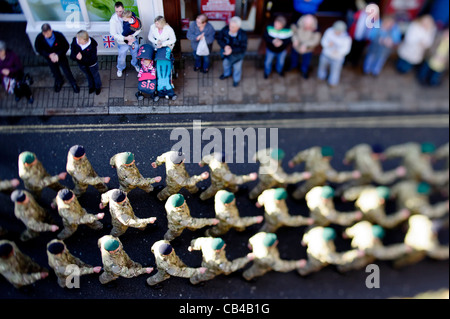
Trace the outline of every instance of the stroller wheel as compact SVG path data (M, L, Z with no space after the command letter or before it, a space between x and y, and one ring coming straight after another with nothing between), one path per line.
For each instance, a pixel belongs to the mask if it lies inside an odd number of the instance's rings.
M153 99L154 102L158 102L160 98L159 96L155 96Z
M174 101L177 99L177 95L173 95L175 96L172 96L171 100Z
M144 98L143 94L141 92L137 92L135 95L138 100L138 101L142 101Z

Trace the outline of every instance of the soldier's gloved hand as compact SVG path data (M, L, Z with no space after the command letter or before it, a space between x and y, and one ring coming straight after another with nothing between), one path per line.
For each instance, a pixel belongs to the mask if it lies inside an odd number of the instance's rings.
M313 225L315 221L313 218L308 218L307 221L308 225Z
M200 267L199 269L199 273L202 274L204 274L206 272L207 268L203 267Z
M357 211L355 214L355 219L358 221L362 219L363 217L363 213L361 211Z
M51 231L53 232L55 232L60 228L56 225L51 225Z
M103 213L98 213L96 216L97 220L100 220L104 218L105 214Z
M214 218L213 221L213 225L217 225L220 221L219 219Z
M360 258L365 256L366 254L364 250L362 250L358 249L357 252L357 256Z
M257 216L256 220L258 224L262 223L264 219L264 216Z
M102 268L101 266L97 266L93 268L94 273L101 273L99 272L103 269Z
M404 177L406 175L407 171L405 167L403 166L399 166L396 170L396 175L399 177Z
M385 161L387 159L385 154L382 153L378 155L378 159L381 161Z
M156 169L157 167L157 166L156 162L152 162L151 165L152 167Z
M157 176L156 178L155 176L155 182L157 183L161 182L162 178L161 176Z
M193 250L193 249L190 245L188 248L189 253L190 252L194 251Z
M258 202L256 202L255 205L257 208L261 208L263 206Z
M302 259L298 261L297 266L299 268L304 268L306 266L307 262L307 261L306 259Z
M209 178L209 172L204 172L200 175L203 180L205 180Z
M67 174L67 172L60 172L62 173L58 174L58 176L60 180L64 180L66 178Z
M255 254L253 253L249 253L248 252L247 257L250 261L253 261L255 258Z
M110 181L110 177L104 177L103 181L104 179L104 183L109 183Z
M249 176L252 181L253 181L257 180L258 176L258 173L250 173Z
M289 168L294 168L295 166L294 162L293 161L289 161L288 164Z
M302 178L309 179L312 177L312 173L308 172L303 172L302 176L304 177Z
M100 209L104 209L105 207L102 202L101 204L100 202L99 207Z
M150 217L152 218L148 218L147 221L151 224L153 224L156 220L158 218L154 217Z
M155 269L152 267L149 267L145 268L147 274L149 274Z
M198 163L198 164L200 167L204 167L204 164L201 162Z
M411 212L407 209L402 209L401 212L401 216L405 218L408 218L411 214Z
M341 236L343 239L349 239L349 237L345 231L344 231Z
M345 159L341 162L345 165L349 165L351 163L346 159Z
M361 178L361 172L359 171L353 171L352 173L352 177L353 179L357 179Z
M50 274L47 272L41 272L40 274L42 279L44 279Z
M16 179L12 179L10 182L11 184L15 189L18 185L19 187L20 182L19 180L15 178Z

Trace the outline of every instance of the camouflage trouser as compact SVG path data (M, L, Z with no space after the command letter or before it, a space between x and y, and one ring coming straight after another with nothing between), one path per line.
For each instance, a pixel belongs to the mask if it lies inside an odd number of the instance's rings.
M157 284L162 282L170 278L171 277L166 271L159 269L158 269L157 273L147 279L147 284L151 286L157 285Z
M105 271L99 276L99 280L101 284L106 284L117 279L120 276L110 272Z
M75 233L78 228L79 224L69 224L63 221L64 228L57 236L57 238L63 240L68 238L74 233ZM86 225L92 229L97 230L99 230L103 228L103 224L99 221L94 221L93 223L87 224Z
M197 193L199 189L196 185L192 186L188 186L186 187L179 185L174 186L170 185L168 185L159 193L158 193L157 197L160 201L164 201L172 195L179 193L179 192L182 188L186 188L191 194L193 194Z
M324 186L326 182L326 180L322 178L312 177L304 182L304 183L295 190L292 195L294 199L300 200L304 198L309 191L313 188L317 186Z
M73 180L75 186L73 190L74 194L78 197L79 197L85 193L89 185L89 184L80 183ZM101 193L104 193L108 191L108 188L106 184L104 183L98 183L100 184L91 185L95 188Z
M272 268L266 265L260 264L256 262L254 262L252 266L250 268L243 272L243 277L248 281L252 280L253 278L262 276L268 272L273 270L272 269Z

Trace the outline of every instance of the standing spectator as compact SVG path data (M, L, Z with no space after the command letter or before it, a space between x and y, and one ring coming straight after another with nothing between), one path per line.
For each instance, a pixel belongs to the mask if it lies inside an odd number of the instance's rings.
M247 48L248 40L247 33L241 29L242 19L236 16L230 19L229 25L224 27L219 33L217 37L217 40L221 48L221 56L223 60L223 67L224 71L220 78L222 80L233 76L233 86L237 87L241 81L243 61Z
M25 83L19 84L24 78L24 72L22 64L20 60L15 53L7 48L5 42L0 41L0 79L6 91L10 94L14 93L16 101L19 101L22 96L25 96L30 104L34 102L32 95L31 89ZM22 86L19 90L18 86Z
M398 54L399 58L397 64L397 70L401 73L405 74L412 70L413 67L422 63L426 52L432 45L434 41L436 32L436 27L433 18L428 14L417 19L410 24L406 32L405 37L398 49Z
M63 34L57 31L53 31L48 23L44 23L41 28L42 32L36 37L35 46L36 51L45 58L49 66L55 80L54 87L55 92L60 92L64 81L60 71L60 67L62 69L66 77L69 81L75 93L79 93L80 90L70 69L66 55L69 48L69 44Z
M399 44L402 36L401 31L393 17L387 16L383 20L380 28L373 28L369 34L369 38L371 42L364 64L364 73L378 76L380 73L395 46Z
M196 19L196 21L191 23L189 29L187 33L187 39L191 40L191 44L193 51L193 55L195 60L194 69L196 72L200 70L204 73L208 73L210 64L210 55L200 56L196 54L198 46L201 40L205 39L210 53L212 51L212 47L215 37L215 31L212 25L208 21L208 17L204 14L200 14Z
M148 37L149 40L155 49L155 50L164 47L169 47L172 51L176 42L176 36L174 31L172 27L168 24L163 16L159 16L154 19L154 24L151 25Z
M82 72L86 75L88 82L89 90L89 94L95 92L98 96L101 92L102 84L98 68L97 53L97 47L98 45L95 39L91 38L87 32L81 29L73 39L71 46L71 53L70 55L71 59L77 62Z
M274 21L273 26L268 26L265 31L263 38L266 44L266 53L264 65L264 77L266 80L272 71L272 67L273 61L276 57L276 71L280 76L284 76L284 67L285 61L287 54L287 47L291 44L292 34L292 30L286 28L287 22L286 18L283 16L277 16Z
M424 62L420 69L418 75L420 83L424 85L436 86L440 85L443 72L448 68L449 60L449 28L443 31L441 35L438 36L435 42L430 51L431 53L429 57Z
M342 21L336 21L331 28L326 30L321 41L321 44L323 48L319 61L318 72L318 78L322 80L328 80L329 85L333 87L339 85L340 77L345 57L351 51L352 40L346 31L348 26ZM328 66L330 70L328 75Z
M124 6L122 2L115 2L115 12L110 19L109 23L110 29L110 35L113 36L118 48L117 71L117 76L122 78L123 71L126 67L126 58L128 50L130 51L132 57L131 64L135 69L139 73L139 67L137 59L137 55L139 47L138 45L133 45L136 40L136 36L142 31L140 30L136 31L131 35L123 36L123 21Z
M299 63L299 58L301 55L301 74L306 80L309 76L309 69L313 53L313 52L320 43L321 37L321 33L317 30L318 26L318 22L316 17L312 15L304 15L298 20L297 25L292 25L293 35L292 41L293 45L293 49L291 55L291 69L297 68Z
M294 8L295 11L293 17L293 21L298 21L299 18L304 15L309 14L315 15L320 5L324 0L293 0Z

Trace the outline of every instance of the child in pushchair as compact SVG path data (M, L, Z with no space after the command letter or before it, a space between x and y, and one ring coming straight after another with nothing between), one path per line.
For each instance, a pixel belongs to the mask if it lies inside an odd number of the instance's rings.
M156 74L156 70L154 66L153 56L155 51L152 46L148 44L143 44L139 49L137 57L140 61L140 70L138 74L138 91L135 95L138 100L143 100L146 95L153 99L156 102L160 99L156 92L157 86Z

